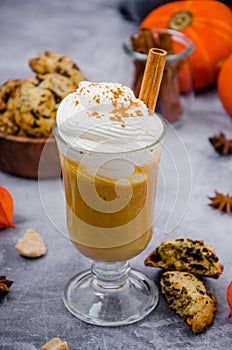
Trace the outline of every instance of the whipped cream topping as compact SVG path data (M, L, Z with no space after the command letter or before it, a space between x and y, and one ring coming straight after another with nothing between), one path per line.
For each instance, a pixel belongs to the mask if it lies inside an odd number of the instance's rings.
M73 147L83 150L111 153L130 151L146 147L150 145L160 138L163 132L163 123L156 115L150 115L146 106L143 102L135 97L131 89L121 84L113 83L93 83L84 81L79 83L79 87L75 92L68 95L61 103L57 112L57 124L60 135L64 141Z

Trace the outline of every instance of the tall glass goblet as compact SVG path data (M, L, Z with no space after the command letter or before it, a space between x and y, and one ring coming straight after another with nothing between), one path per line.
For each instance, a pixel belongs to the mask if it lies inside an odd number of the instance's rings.
M69 311L78 318L88 323L105 326L116 326L129 324L140 320L154 309L158 301L158 291L156 285L145 275L129 267L128 260L140 254L146 247L150 241L153 233L155 196L158 170L161 148L161 142L165 133L165 126L160 116L154 115L154 122L159 126L159 130L152 135L153 142L145 147L141 147L135 140L130 151L111 152L103 151L99 152L97 148L90 150L86 150L64 140L58 127L54 131L61 159L66 203L66 211L68 232L71 240L80 253L93 260L91 270L75 275L66 285L63 296L64 303Z

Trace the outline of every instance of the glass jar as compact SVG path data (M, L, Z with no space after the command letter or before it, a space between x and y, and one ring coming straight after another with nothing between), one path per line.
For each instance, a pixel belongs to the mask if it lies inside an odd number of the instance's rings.
M174 30L164 29L152 29L154 40L157 41L157 38L167 36L172 45L172 49L171 53L168 51L162 80L156 108L156 112L161 114L165 119L169 123L176 127L180 125L185 115L190 108L194 90L193 85L193 79L190 62L189 58L194 49L193 43L182 33ZM136 51L132 48L132 40L138 38L140 32L137 32L129 37L123 44L123 48L126 54L133 58L134 66L134 73L133 82L131 83L135 96L139 97L140 88L147 59L147 54ZM160 48L167 49L164 47L160 46Z

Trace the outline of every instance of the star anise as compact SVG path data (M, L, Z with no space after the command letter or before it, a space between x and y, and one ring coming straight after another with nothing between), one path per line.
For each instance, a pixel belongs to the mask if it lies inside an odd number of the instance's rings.
M6 279L6 276L0 276L0 297L4 296L9 292L10 288L13 283L13 281Z
M230 141L222 131L219 135L216 135L209 138L209 140L210 142L218 153L224 156L231 154L232 154L232 138Z
M212 202L208 205L220 211L226 212L229 216L231 214L232 210L232 196L226 195L223 194L216 191L215 192L216 196L214 197L209 197L209 198Z

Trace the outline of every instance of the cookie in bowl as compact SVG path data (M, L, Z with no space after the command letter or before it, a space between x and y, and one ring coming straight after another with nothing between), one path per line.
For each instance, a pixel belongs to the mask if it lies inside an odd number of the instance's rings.
M8 102L9 100L13 95L16 90L23 82L23 80L17 79L8 79L0 88L0 111L1 113L8 109Z
M45 51L43 55L38 56L29 60L29 64L32 69L35 73L43 74L52 73L58 73L69 78L77 87L80 81L85 80L85 78L76 63L72 59L67 56L54 53L49 51Z
M18 88L22 85L23 81L24 80L16 79L9 79L1 86L0 87L0 133L8 134L12 135L13 134L17 134L19 130L18 124L17 126L14 119L14 107L15 103L14 102L15 94Z
M71 80L57 73L51 73L53 74L38 75L27 80L17 89L14 101L14 116L16 125L21 128L22 132L29 137L48 137L51 133L54 127L56 119L56 113L58 106L61 101L70 91L75 90L75 87Z
M56 113L61 100L69 93L75 90L78 86L80 81L86 79L77 66L69 57L60 55L50 52L45 52L45 54L37 57L30 60L30 65L37 74L30 78L25 80L17 79L8 79L0 88L0 170L10 174L28 178L38 178L38 176L45 178L60 176L60 166L58 153L55 138L51 135L56 122ZM41 156L44 149L47 157L43 157L44 163L39 176L38 174Z

